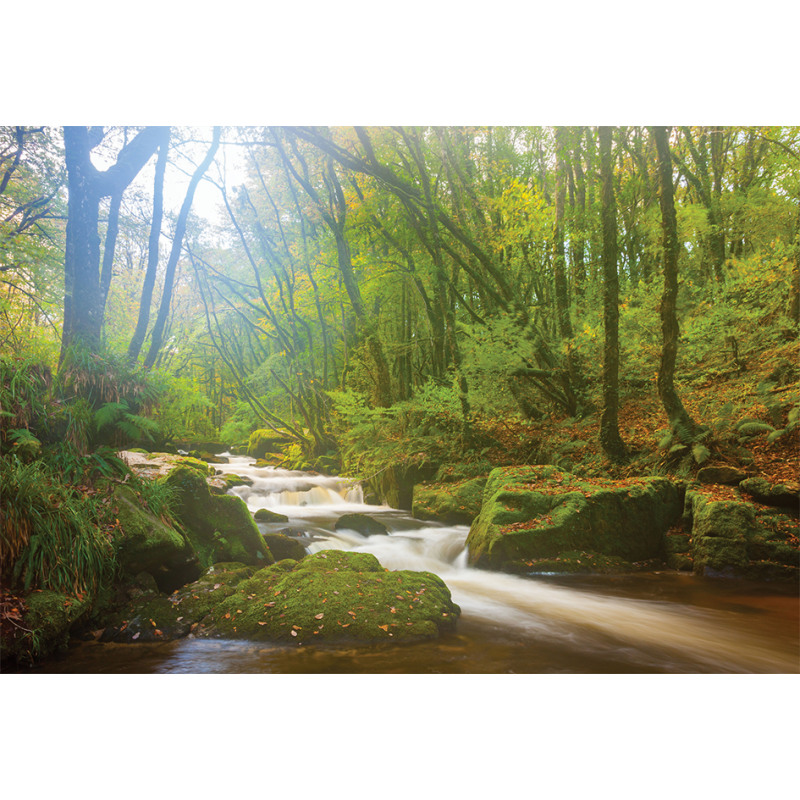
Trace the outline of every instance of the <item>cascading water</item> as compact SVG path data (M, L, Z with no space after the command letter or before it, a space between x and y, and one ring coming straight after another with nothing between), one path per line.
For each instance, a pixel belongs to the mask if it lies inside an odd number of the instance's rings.
M300 528L309 537L308 548L311 552L327 548L372 552L387 569L429 570L442 577L463 612L459 625L493 632L493 637L506 636L508 641L578 650L596 664L606 660L628 662L630 670L798 672L796 641L779 648L772 639L760 636L757 630L741 631L738 620L728 612L704 609L668 602L619 597L555 584L542 579L520 577L468 568L465 542L469 528L421 522L386 506L365 506L360 487L339 478L253 466L250 459L232 457L224 470L252 479L252 485L233 489L253 511L263 507L288 515L292 529ZM353 530L335 530L334 523L342 514L355 512L377 517L390 529L389 535L363 536ZM267 526L274 531L286 523Z

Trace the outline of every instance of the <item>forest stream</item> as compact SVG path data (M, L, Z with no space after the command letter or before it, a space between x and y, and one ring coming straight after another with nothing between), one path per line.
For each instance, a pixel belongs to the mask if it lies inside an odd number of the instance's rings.
M393 508L365 504L360 487L345 479L273 468L256 468L252 459L232 456L222 470L252 479L253 485L234 488L252 512L263 507L289 516L289 523L258 524L263 532L291 528L303 537L310 553L326 548L372 552L387 569L427 570L442 577L462 611L456 632L433 641L407 645L291 645L191 638L156 644L122 644L76 643L67 654L42 665L40 672L81 673L723 673L735 672L796 673L800 670L797 597L795 587L663 572L620 575L536 575L521 577L468 567L465 543L469 527L423 522ZM363 536L350 530L335 530L336 520L345 513L365 513L385 523L390 535Z

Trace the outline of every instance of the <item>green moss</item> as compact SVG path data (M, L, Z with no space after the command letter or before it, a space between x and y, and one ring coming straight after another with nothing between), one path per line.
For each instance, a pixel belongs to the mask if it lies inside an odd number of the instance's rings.
M238 497L231 495L216 495L211 492L205 478L192 464L180 464L162 479L177 489L176 515L186 531L187 537L204 568L218 561L239 561L252 564L272 563L273 559L261 536L245 503Z
M121 527L115 532L114 545L118 562L124 572L134 575L142 571L151 572L177 559L183 562L191 551L186 540L179 532L156 517L144 508L133 490L126 486L117 486L114 491L114 500L116 504L116 513Z
M297 561L302 560L306 555L306 550L302 543L296 539L279 533L265 533L263 538L274 558L278 561L285 559L291 559Z
M24 599L27 609L23 616L22 629L16 631L14 635L4 636L2 643L2 656L4 661L26 664L50 655L67 646L71 629L90 613L93 600L88 596L78 597L48 590L30 592Z
M504 569L515 562L557 557L562 553L581 550L620 558L632 562L656 558L663 554L663 534L680 518L682 503L681 488L665 478L642 478L623 481L588 481L549 466L498 468L491 473L485 486L481 511L471 527L467 542L472 564Z
M480 514L483 492L487 479L483 476L464 481L421 485L414 486L412 513L417 519L435 519L448 524L469 524Z
M288 516L279 513L273 512L265 508L260 508L253 514L254 520L261 522L288 522L289 520Z
M258 459L263 458L268 453L279 453L281 445L289 441L288 437L268 429L260 429L255 431L250 435L247 448L247 453L250 457Z
M293 642L325 641L347 639L366 641L402 641L428 638L453 629L460 611L451 600L449 591L440 578L430 573L405 571L387 572L371 554L327 550L308 556L300 562L284 561L258 571L238 585L235 591L213 606L204 621L202 635Z

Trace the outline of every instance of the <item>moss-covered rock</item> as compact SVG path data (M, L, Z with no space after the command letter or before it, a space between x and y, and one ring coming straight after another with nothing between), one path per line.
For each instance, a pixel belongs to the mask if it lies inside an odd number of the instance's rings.
M295 538L279 533L264 533L263 537L272 554L276 561L290 559L298 561L302 559L306 556L306 550L303 544Z
M413 516L419 519L433 519L449 524L469 524L480 514L483 492L487 480L486 476L455 482L428 484L421 484L414 487L413 504L412 510Z
M123 575L133 576L141 572L150 573L155 579L162 591L170 591L176 586L196 578L200 571L195 552L182 533L155 516L146 509L131 488L124 486L117 486L114 491L115 511L120 524L113 541L117 561Z
M681 518L683 495L681 487L664 478L639 478L620 481L583 480L551 466L500 467L492 471L485 486L481 512L472 524L467 540L471 563L477 566L515 571L529 571L528 563L538 559L559 557L563 553L582 550L634 562L656 558L663 555L663 534Z
M163 480L177 490L176 515L182 525L202 567L207 567L216 562L233 561L261 565L272 563L272 558L245 503L239 497L232 495L216 495L211 492L204 476L199 469L189 464L178 464Z
M739 489L751 497L757 502L769 505L790 508L797 512L800 507L800 486L797 482L772 484L762 477L751 477L741 482Z
M338 530L346 529L355 531L365 536L388 534L388 528L382 523L365 514L352 513L343 515L335 522L335 529Z
M215 604L234 592L236 585L253 574L254 568L241 563L229 562L216 564L207 569L201 577L192 583L177 590L168 597L163 594L144 593L130 598L104 620L100 641L126 643L164 641L184 637L197 627L197 622L208 614Z
M718 466L709 466L701 468L698 472L696 477L699 482L705 484L718 484L737 485L747 477L747 474L741 470L724 465Z
M259 459L264 458L265 454L270 453L280 453L281 447L291 441L291 438L287 435L279 433L269 429L260 429L253 432L249 438L247 450L247 455L253 458Z
M800 559L797 543L798 533L798 519L793 515L786 515L775 509L762 509L747 501L716 499L695 489L687 492L685 517L691 523L692 551L695 572L711 576L731 576L767 579L797 577Z
M283 522L289 522L289 517L283 514L277 513L265 508L261 508L254 512L254 519L258 522L276 523Z
M3 636L2 645L2 659L4 663L23 665L51 655L65 648L68 644L71 630L79 624L91 612L92 598L86 595L74 596L47 590L35 590L24 597L25 609L21 625L12 635Z
M450 592L440 578L430 573L406 571L389 572L383 569L375 557L369 554L325 550L306 557L300 562L285 560L260 570L237 584L234 590L226 583L227 596L221 596L222 585L211 591L206 614L195 634L199 636L294 642L349 640L374 641L409 641L431 638L454 629L460 610L451 600ZM188 599L197 602L199 593L187 587L191 594L177 601L176 606L183 613L197 614L196 606L189 612Z

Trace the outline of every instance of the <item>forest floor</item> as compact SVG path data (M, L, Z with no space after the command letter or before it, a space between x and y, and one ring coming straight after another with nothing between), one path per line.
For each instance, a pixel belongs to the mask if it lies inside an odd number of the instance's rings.
M793 340L750 353L743 370L732 368L721 370L710 364L696 364L696 377L686 380L676 379L676 388L688 413L695 422L709 426L712 430L705 443L711 453L705 465L736 467L774 483L797 483L800 473L800 430L796 429L768 444L766 435L750 437L744 443L733 426L743 419L757 420L780 430L786 425L788 412L798 404L799 387L797 366L800 361L800 341ZM667 448L659 449L659 442L669 429L653 377L649 385L622 393L619 414L620 433L631 457L626 465L614 465L604 455L599 444L600 408L583 418L546 419L536 422L510 418L480 421L480 426L487 437L495 441L485 457L494 464L560 462L589 477L604 475L616 478L649 474L668 474L690 479L699 467L684 465L670 456Z

